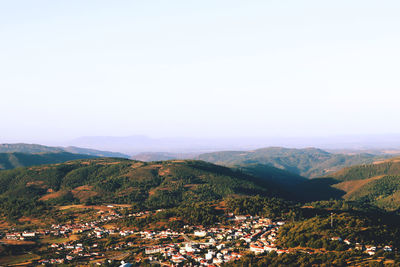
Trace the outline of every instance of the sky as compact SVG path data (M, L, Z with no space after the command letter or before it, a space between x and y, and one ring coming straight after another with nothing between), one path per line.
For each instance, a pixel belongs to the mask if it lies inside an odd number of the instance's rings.
M56 142L84 136L118 136L141 135L156 137L301 137L400 133L398 118L400 111L400 1L339 0L331 1L286 0L242 1L228 0L174 1L133 0L129 1L73 0L0 1L0 142Z

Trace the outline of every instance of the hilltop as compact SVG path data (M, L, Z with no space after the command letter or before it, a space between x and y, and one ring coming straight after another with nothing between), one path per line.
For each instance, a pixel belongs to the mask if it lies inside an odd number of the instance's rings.
M199 155L196 159L202 160L227 166L246 167L256 165L258 169L264 165L271 166L303 176L311 178L320 177L339 170L344 167L361 164L371 163L377 160L388 156L369 154L365 153L349 155L343 154L334 154L317 148L293 149L278 147L269 147L250 151L228 151L209 153Z

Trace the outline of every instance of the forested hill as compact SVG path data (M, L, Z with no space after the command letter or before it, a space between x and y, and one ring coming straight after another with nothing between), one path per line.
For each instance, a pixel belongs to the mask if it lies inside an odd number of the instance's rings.
M16 144L0 144L0 153L13 153L15 152L31 154L46 153L54 153L67 152L77 154L82 154L100 157L118 157L129 158L129 156L121 153L97 150L71 146L67 147L57 147L47 146L36 144L14 143Z
M345 180L343 181L352 180L357 180L366 179L378 176L385 175L400 175L400 157L389 159L376 161L371 164L366 164L344 168L337 172L330 174L329 176L339 180Z
M243 195L247 196L256 195L269 196L273 194L274 188L267 183L256 178L228 168L200 161L169 161L148 163L118 158L98 158L94 159L70 161L65 163L10 170L0 172L0 206L5 213L9 209L16 210L20 209L34 211L36 206L78 203L125 203L143 206L149 209L174 207L184 203L193 203L201 201L209 201L220 200L228 196L236 196Z
M94 158L94 156L87 155L81 154L76 154L64 152L57 152L53 153L41 153L37 154L17 153L0 153L0 170L12 169L19 167L26 167L36 165L48 164L65 162L72 160L81 159Z
M257 165L259 169L263 165L273 166L302 176L314 178L323 176L349 166L370 163L385 156L379 156L365 153L350 155L329 153L323 150L314 148L298 149L291 149L279 147L271 147L249 151L227 151L202 154L195 159L197 159L227 166L245 167Z

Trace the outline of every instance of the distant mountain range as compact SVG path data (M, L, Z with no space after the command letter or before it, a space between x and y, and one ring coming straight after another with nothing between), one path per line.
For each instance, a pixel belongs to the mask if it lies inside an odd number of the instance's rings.
M249 151L226 151L202 154L196 157L196 159L231 167L246 168L250 166L257 166L258 169L264 166L271 166L306 177L313 178L323 176L349 166L361 164L370 163L378 159L391 157L388 155L376 155L364 153L360 154L334 154L317 148L295 149L291 149L279 147L270 147Z
M89 147L99 149L117 151L131 155L146 152L157 152L176 153L180 154L185 153L202 153L229 149L252 148L257 147L257 141L250 142L249 145L241 145L245 142L238 142L232 139L222 139L212 138L208 139L196 138L153 138L145 136L128 136L124 137L102 136L89 136L75 139L68 142L68 145Z
M127 154L132 155L144 152L192 153L204 153L216 151L231 150L251 150L263 147L277 146L282 147L302 148L307 147L316 147L324 149L347 150L363 150L370 151L379 150L383 151L388 150L400 152L400 134L387 134L385 135L365 135L318 137L257 137L239 138L235 137L221 138L182 138L176 137L172 138L155 138L138 135L117 137L115 136L92 136L82 137L66 142L65 146L72 146L85 147L110 151L117 151Z
M173 160L180 159L192 159L196 158L199 154L193 153L179 153L159 152L142 152L144 153L139 153L132 156L131 155L131 159L148 162L155 161Z
M92 149L77 147L72 146L66 147L54 147L35 144L16 143L14 144L0 144L0 153L13 153L15 152L32 154L43 153L56 153L65 152L78 154L82 154L100 157L118 157L129 158L129 156L121 153L115 152L104 151Z

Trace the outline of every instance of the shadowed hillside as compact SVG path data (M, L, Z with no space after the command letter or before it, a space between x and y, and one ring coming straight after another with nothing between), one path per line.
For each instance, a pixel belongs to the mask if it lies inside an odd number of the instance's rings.
M347 200L358 201L373 204L379 207L391 210L400 209L400 158L387 159L389 160L378 161L372 164L367 164L345 168L328 176L330 178L321 178L321 180L327 179L336 183L331 183L332 189L340 190L344 193L342 197Z

